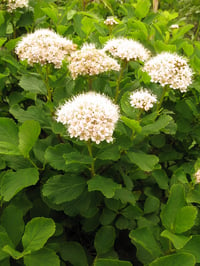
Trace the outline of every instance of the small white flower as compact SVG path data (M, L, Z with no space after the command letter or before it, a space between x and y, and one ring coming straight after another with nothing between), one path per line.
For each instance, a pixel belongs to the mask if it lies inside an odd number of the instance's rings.
M103 49L104 51L108 51L111 55L115 57L120 58L123 60L127 60L128 61L132 60L139 61L144 61L148 60L151 54L149 50L148 50L140 43L131 39L123 38L113 38L106 43Z
M179 25L177 24L172 24L170 27L170 29L178 29L179 27Z
M56 114L56 120L67 126L68 132L71 138L75 137L86 141L90 140L98 144L103 141L106 140L108 143L113 141L112 135L115 128L116 123L119 118L119 109L117 105L112 102L109 98L104 95L99 94L95 92L89 92L87 93L78 95L67 101L61 106L57 109Z
M15 9L20 8L28 7L29 1L30 0L8 0L3 2L6 2L7 6L7 11L11 13L15 10Z
M130 98L130 102L131 106L135 108L144 109L146 111L147 111L153 107L153 104L157 102L157 97L154 95L148 92L147 90L143 89L141 90L135 91L131 93Z
M200 168L195 174L195 181L196 183L200 183Z
M120 70L120 66L117 62L117 61L107 55L104 51L96 49L94 45L92 44L85 44L81 49L76 51L72 53L69 59L70 63L69 65L69 69L71 73L73 79L76 79L78 75L97 75L101 73L113 70L118 71Z
M159 83L164 87L165 85L169 85L169 87L174 89L178 89L182 92L186 92L187 88L192 82L192 71L188 65L187 60L184 58L174 53L164 52L152 58L144 64L143 71L145 71L150 75L152 83L153 82Z
M111 16L109 16L109 18L108 16L104 22L104 24L108 25L112 25L110 26L114 25L119 24L116 19L115 17Z
M62 62L68 54L69 55L72 51L76 50L76 45L72 41L67 39L63 37L51 30L47 29L38 29L33 33L27 35L27 36L23 37L21 41L17 45L15 51L18 56L21 60L27 60L28 64L32 65L36 63L43 65L50 63L54 64L54 68L61 68Z

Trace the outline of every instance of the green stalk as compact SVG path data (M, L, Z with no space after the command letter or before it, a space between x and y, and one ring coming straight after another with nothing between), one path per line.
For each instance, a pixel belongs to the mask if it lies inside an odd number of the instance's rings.
M159 112L160 109L164 99L166 93L168 89L168 86L164 86L163 89L161 97L159 103L158 102L156 111Z
M45 82L47 89L47 102L52 102L52 89L50 87L49 83L49 79L50 65L46 64L45 71L46 69L45 78Z
M116 88L115 101L117 104L118 97L121 91L120 90L120 83L122 79L124 70L125 70L127 64L128 63L124 60L122 64L121 68L117 81Z
M91 171L91 177L94 177L95 175L94 160L93 154L92 151L92 147L91 142L89 139L87 142L87 146L89 154L92 160L90 171Z

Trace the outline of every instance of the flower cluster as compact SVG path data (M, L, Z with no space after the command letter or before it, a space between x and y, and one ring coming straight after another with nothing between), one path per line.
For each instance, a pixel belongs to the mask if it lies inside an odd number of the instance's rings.
M11 13L15 10L15 9L20 8L28 7L29 1L30 0L8 0L6 1L5 1L7 5L7 11Z
M104 51L96 49L94 45L92 44L86 44L80 49L82 50L78 50L71 54L69 58L70 63L69 65L69 69L71 73L72 79L76 79L78 75L90 75L90 76L113 70L118 71L120 70L120 66L117 62L117 61L110 57L106 55Z
M121 38L113 38L106 43L103 49L104 51L108 51L111 55L115 57L120 58L123 60L127 60L128 61L132 60L139 61L143 61L143 62L149 59L150 55L150 51L145 48L142 44L137 41L131 40L133 39Z
M195 174L195 181L196 183L200 183L200 168Z
M150 93L146 90L142 89L142 90L135 91L131 93L130 98L130 102L131 106L135 108L144 109L146 111L147 111L153 107L153 104L157 102L157 97L154 95Z
M69 100L57 109L56 114L56 120L62 123L68 127L68 131L71 138L75 137L86 141L90 140L98 144L105 140L109 143L109 142L114 141L112 137L115 125L119 118L119 110L118 106L113 103L109 98L103 95L93 92L89 92L87 93L78 95Z
M118 24L119 24L115 18L116 17L110 16L109 17L108 16L104 22L104 24L109 25L107 26L112 26Z
M161 84L161 86L169 85L169 87L174 89L178 89L182 92L186 91L188 86L192 83L192 71L188 65L186 59L174 53L164 52L152 58L148 61L146 62L144 66L143 71L147 71L151 78L152 83L153 82L157 82Z
M18 43L15 51L18 56L21 60L27 60L29 65L33 65L34 63L38 63L42 65L50 63L54 64L55 68L61 68L62 62L66 56L76 49L77 46L70 40L67 39L48 29L40 29L22 38L22 40Z

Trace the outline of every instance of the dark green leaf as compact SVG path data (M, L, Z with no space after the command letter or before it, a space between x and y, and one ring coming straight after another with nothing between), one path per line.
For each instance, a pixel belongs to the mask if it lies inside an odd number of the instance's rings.
M128 152L127 155L130 161L138 166L141 170L146 171L151 171L153 170L155 166L159 161L158 157L154 155L151 155L140 152Z
M162 257L157 259L150 264L150 266L172 266L179 265L190 266L194 266L196 262L195 259L196 258L192 255L187 253L182 253L180 254L175 254Z
M60 262L59 258L53 250L45 248L44 248L40 250L32 253L29 255L25 255L24 258L24 264L27 266L37 266L35 265L42 266L60 266Z
M98 254L103 254L107 252L113 247L115 239L115 231L114 227L110 226L102 226L98 231L96 234L95 238L94 245Z
M132 266L132 264L131 263L127 261L123 261L115 259L104 259L98 258L100 259L96 259L94 263L94 266Z

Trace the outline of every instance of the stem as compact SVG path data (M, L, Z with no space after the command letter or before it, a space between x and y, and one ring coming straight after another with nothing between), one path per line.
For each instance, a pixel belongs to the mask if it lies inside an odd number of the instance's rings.
M94 158L92 152L92 148L90 140L87 142L87 146L89 154L92 159L91 168L90 169L91 173L91 177L94 177L95 175L94 160Z
M159 0L153 0L153 11L156 13L158 10Z
M120 83L123 76L123 73L127 64L127 63L124 59L119 75L117 81L116 88L115 101L117 104L118 97L120 93Z
M92 89L92 81L93 81L91 76L89 76L88 79L88 87L91 92Z
M35 167L38 171L39 169L36 164L32 161L32 159L28 156L27 158L28 160L34 167L34 169Z
M51 102L52 100L52 90L49 85L49 71L50 73L49 69L50 71L49 67L50 67L47 63L46 68L45 78L45 82L47 89L47 102Z
M168 88L169 87L165 86L164 85L163 90L159 103L158 102L156 111L159 112L160 108L162 104L166 93L168 89Z

